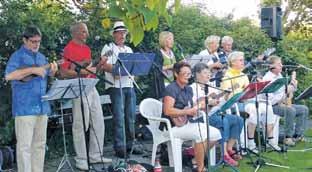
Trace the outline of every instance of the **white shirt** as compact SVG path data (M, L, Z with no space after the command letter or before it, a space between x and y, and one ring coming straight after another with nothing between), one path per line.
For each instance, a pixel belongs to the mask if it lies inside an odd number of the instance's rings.
M207 49L203 50L199 53L199 55L206 56L210 56L211 57L208 62L207 65L212 65L214 62L212 58L214 55L219 61L219 57L217 52L216 52L212 54L209 53Z
M193 93L193 97L192 99L195 104L196 104L198 99L205 97L205 92L203 88L198 84L196 83L191 84L190 86L192 89ZM219 94L221 91L211 87L209 87L208 90L208 95L213 94L211 93ZM220 108L221 103L218 105L213 107L210 111L208 115L211 116L216 111ZM207 84L211 85L210 83ZM221 102L223 102L222 99Z
M271 104L274 105L280 102L284 99L285 99L286 95L285 94L285 86L282 87L277 91L273 93L269 93L268 95L268 99ZM277 75L273 73L270 71L269 71L264 75L263 80L266 81L271 81L271 82L276 80L277 79L284 77L280 74Z
M110 44L104 46L101 52L101 55L103 55L110 50L114 53L112 55L108 57L108 59L107 63L110 64L116 64L119 52L120 53L133 53L132 49L129 47L124 45L123 47L118 46L114 43L110 43ZM121 78L119 79L115 79L111 72L105 72L106 78L109 81L113 83L113 85L107 84L106 84L105 88L107 89L111 87L118 88L120 88L120 83L122 88L129 87L133 88L133 83L129 76L121 76ZM132 79L134 79L133 75L132 77L131 75Z

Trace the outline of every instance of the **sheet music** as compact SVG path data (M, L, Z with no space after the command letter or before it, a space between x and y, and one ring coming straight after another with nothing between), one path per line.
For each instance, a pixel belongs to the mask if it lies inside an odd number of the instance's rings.
M206 63L206 64L215 56L211 55L201 55L195 54L188 58L186 58L187 64L188 62L191 66L193 68L196 64L201 63Z
M67 99L70 99L79 97L80 92L79 89L79 80L77 77L76 79L60 80L55 80L52 84L51 88L49 90L46 95L42 96L42 99L45 100ZM81 78L81 82L82 88L83 93L87 93L91 91L95 86L99 79L89 78ZM66 90L66 94L64 94L65 92Z

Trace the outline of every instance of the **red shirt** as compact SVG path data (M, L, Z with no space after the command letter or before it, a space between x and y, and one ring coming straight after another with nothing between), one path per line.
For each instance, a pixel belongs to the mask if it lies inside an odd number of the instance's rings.
M65 59L69 59L76 62L77 62L84 66L85 64L89 64L91 60L91 51L89 47L87 45L83 44L78 44L71 40L65 47L64 49L64 53L63 57L64 59L64 63L62 63L61 67L63 70L70 69L75 69L73 68L76 66L69 61ZM84 77L90 77L90 75L86 76L81 76Z

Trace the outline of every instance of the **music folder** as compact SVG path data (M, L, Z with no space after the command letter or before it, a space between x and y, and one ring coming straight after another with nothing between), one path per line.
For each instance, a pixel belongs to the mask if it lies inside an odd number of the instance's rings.
M277 91L286 84L287 78L283 78L285 77L281 78L280 78L270 82L261 92L261 94L264 93L264 94L267 93L273 93Z
M123 76L127 76L128 74L127 71L128 71L132 76L138 76L147 75L149 72L154 60L155 56L155 54L153 53L119 53L118 55L118 59L115 65L113 67L112 73L114 76L118 76L119 74L119 69L120 71L120 75ZM126 71L124 68L128 69ZM119 63L118 61L119 59L120 61Z
M245 88L243 92L244 92L244 93L240 99L241 100L239 101L253 98L258 94L260 94L263 89L266 85L270 83L270 81L265 81L263 82L259 82L251 83Z

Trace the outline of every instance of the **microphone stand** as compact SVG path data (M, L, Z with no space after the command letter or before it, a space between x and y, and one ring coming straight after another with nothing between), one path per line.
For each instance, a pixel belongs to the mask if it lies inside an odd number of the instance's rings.
M87 162L88 166L87 170L90 171L91 171L90 165L89 154L89 143L87 143L87 132L86 128L85 119L84 107L82 95L82 89L81 72L82 68L91 74L93 74L100 78L102 80L110 84L114 84L109 81L105 79L97 74L91 71L85 67L78 63L68 58L64 58L75 65L75 69L74 69L77 73L79 84L78 82L79 89L80 101L80 105L82 117L83 126L84 134L85 140L84 138L86 152L87 158ZM103 170L105 168L104 166Z
M208 111L209 111L208 97L209 87L219 90L223 92L229 93L232 91L222 89L217 87L212 86L208 84L200 82L196 80L195 83L198 84L204 85L205 103L206 122L207 132L207 139L209 142L209 115ZM225 142L221 141L221 155L222 159L218 162L213 169L215 170L221 165L226 165L230 167L233 171L238 172L238 170L234 167L227 163L224 159L224 143ZM210 170L210 150L208 147L207 154L207 168L209 172ZM220 113L222 120L222 124L223 122L224 113L223 115L221 111ZM215 112L218 113L218 112L219 111ZM196 79L196 76L195 77Z
M91 71L92 70L87 69L87 66L83 66L80 64L68 58L65 58L65 60L70 61L68 62L72 63L77 67L75 68L79 67L81 71L82 69L84 70L91 74L95 75L95 76L101 80L102 80L107 83L111 85L113 85L113 83L107 80L102 76L98 74ZM77 73L76 69L75 70Z
M204 85L205 101L205 108L206 118L206 122L207 138L209 144L210 133L209 130L209 116L208 114L209 108L208 95L209 91L208 89L209 85L207 84ZM209 172L210 170L210 148L208 148L207 153L207 168Z
M270 166L276 167L289 169L289 167L288 166L284 166L270 163L264 161L266 160L261 156L261 146L260 129L260 120L259 107L258 94L258 90L257 85L256 83L255 89L256 93L255 100L256 111L257 119L256 132L257 130L258 150L257 159L254 163L255 168L256 168L254 172L256 172L262 167L265 165ZM267 127L266 125L265 127Z
M117 57L117 59L116 63L118 63L119 64L118 69L118 75L120 80L122 76L121 73L121 69L123 69L126 73L129 78L134 84L138 90L141 94L143 93L142 91L136 82L132 77L130 73L127 69L122 61ZM125 123L124 123L122 128L123 132L123 136L124 148L124 161L123 168L125 169L127 168L128 158L127 156L126 135ZM119 81L119 88L121 99L122 100L124 100L122 86L121 81ZM124 109L124 103L122 103L120 108L123 109ZM132 136L135 142L135 133L133 133L133 136ZM131 152L133 151L133 147L132 146ZM126 122L126 120L123 121Z

